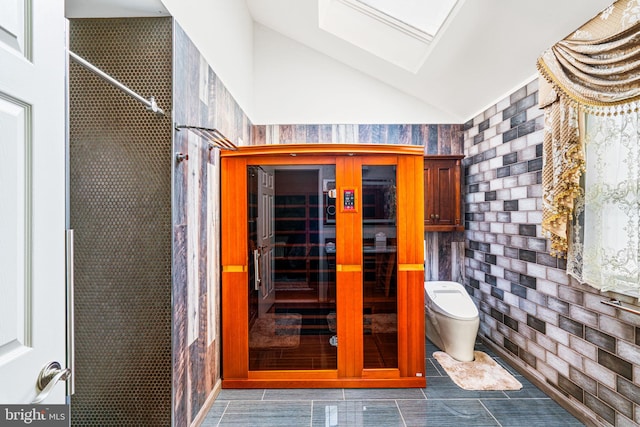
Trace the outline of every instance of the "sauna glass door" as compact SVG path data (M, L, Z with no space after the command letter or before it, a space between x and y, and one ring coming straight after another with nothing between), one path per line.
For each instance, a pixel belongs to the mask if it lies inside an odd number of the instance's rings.
M280 370L337 370L336 287L335 264L336 245L335 198L335 165L284 166L250 165L248 169L248 243L251 253L249 259L249 309L248 313L249 337L249 371Z
M396 190L396 165L362 165L362 221L363 281L362 285L363 301L363 328L362 332L364 351L364 369L391 368L398 368L397 299L397 280L396 267L397 263Z
M248 246L251 252L249 259L249 370L334 370L338 368L338 343L353 342L343 347L357 350L340 358L356 372L365 369L398 368L397 306L396 165L357 164L349 167L343 183L336 181L336 166L281 166L253 165L248 167ZM342 248L346 258L351 253L357 254L352 261L336 256L338 247ZM351 322L338 330L338 304L342 309L341 321ZM353 312L362 312L362 318L352 322ZM343 280L336 282L336 264ZM362 355L362 360L353 361L354 355Z

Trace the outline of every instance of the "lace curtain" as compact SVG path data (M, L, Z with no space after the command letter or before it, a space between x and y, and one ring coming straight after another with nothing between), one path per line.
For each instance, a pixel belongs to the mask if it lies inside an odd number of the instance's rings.
M540 76L539 104L545 113L542 183L543 189L542 228L551 241L551 255L567 256L568 274L599 289L638 294L639 235L638 174L638 112L640 97L640 0L619 0L578 30L543 53L537 63Z
M640 297L640 118L637 112L622 115L608 116L586 115L584 137L586 157L586 168L575 203L567 261L567 272L583 283L591 284L603 291L611 290Z
M636 108L634 101L640 99L640 0L619 0L567 38L559 42L543 53L537 63L540 77L539 105L545 112L543 179L543 212L542 227L551 240L551 254L564 256L568 248L567 231L578 189L580 177L584 169L584 147L581 139L580 122L582 113L600 115L623 114Z

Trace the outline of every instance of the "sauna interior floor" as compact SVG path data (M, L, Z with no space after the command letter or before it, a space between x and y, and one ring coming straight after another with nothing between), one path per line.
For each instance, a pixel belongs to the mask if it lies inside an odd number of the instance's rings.
M283 427L320 426L324 427L345 426L351 427L434 426L440 427L453 426L538 426L553 427L582 426L583 424L526 379L520 375L479 341L475 350L483 351L493 357L522 383L523 387L520 391L466 391L455 385L432 355L438 348L426 341L426 365L427 387L422 389L249 389L245 390L223 389L209 411L202 425L206 427L221 426L272 426Z

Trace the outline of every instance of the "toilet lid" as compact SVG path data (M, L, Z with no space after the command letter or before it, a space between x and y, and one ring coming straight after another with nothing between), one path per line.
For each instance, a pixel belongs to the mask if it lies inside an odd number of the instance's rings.
M454 283L445 283L440 286L427 286L426 290L433 309L440 312L445 315L460 320L472 320L478 316L478 310L468 294L460 284Z

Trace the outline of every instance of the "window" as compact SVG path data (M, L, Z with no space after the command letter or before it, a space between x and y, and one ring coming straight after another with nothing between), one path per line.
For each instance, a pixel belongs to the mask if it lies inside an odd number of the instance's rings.
M581 281L604 291L613 291L640 297L640 120L637 112L608 116L587 115L585 125L586 131L584 136L586 159L586 170L583 176L583 193L577 200L568 255L568 272Z

